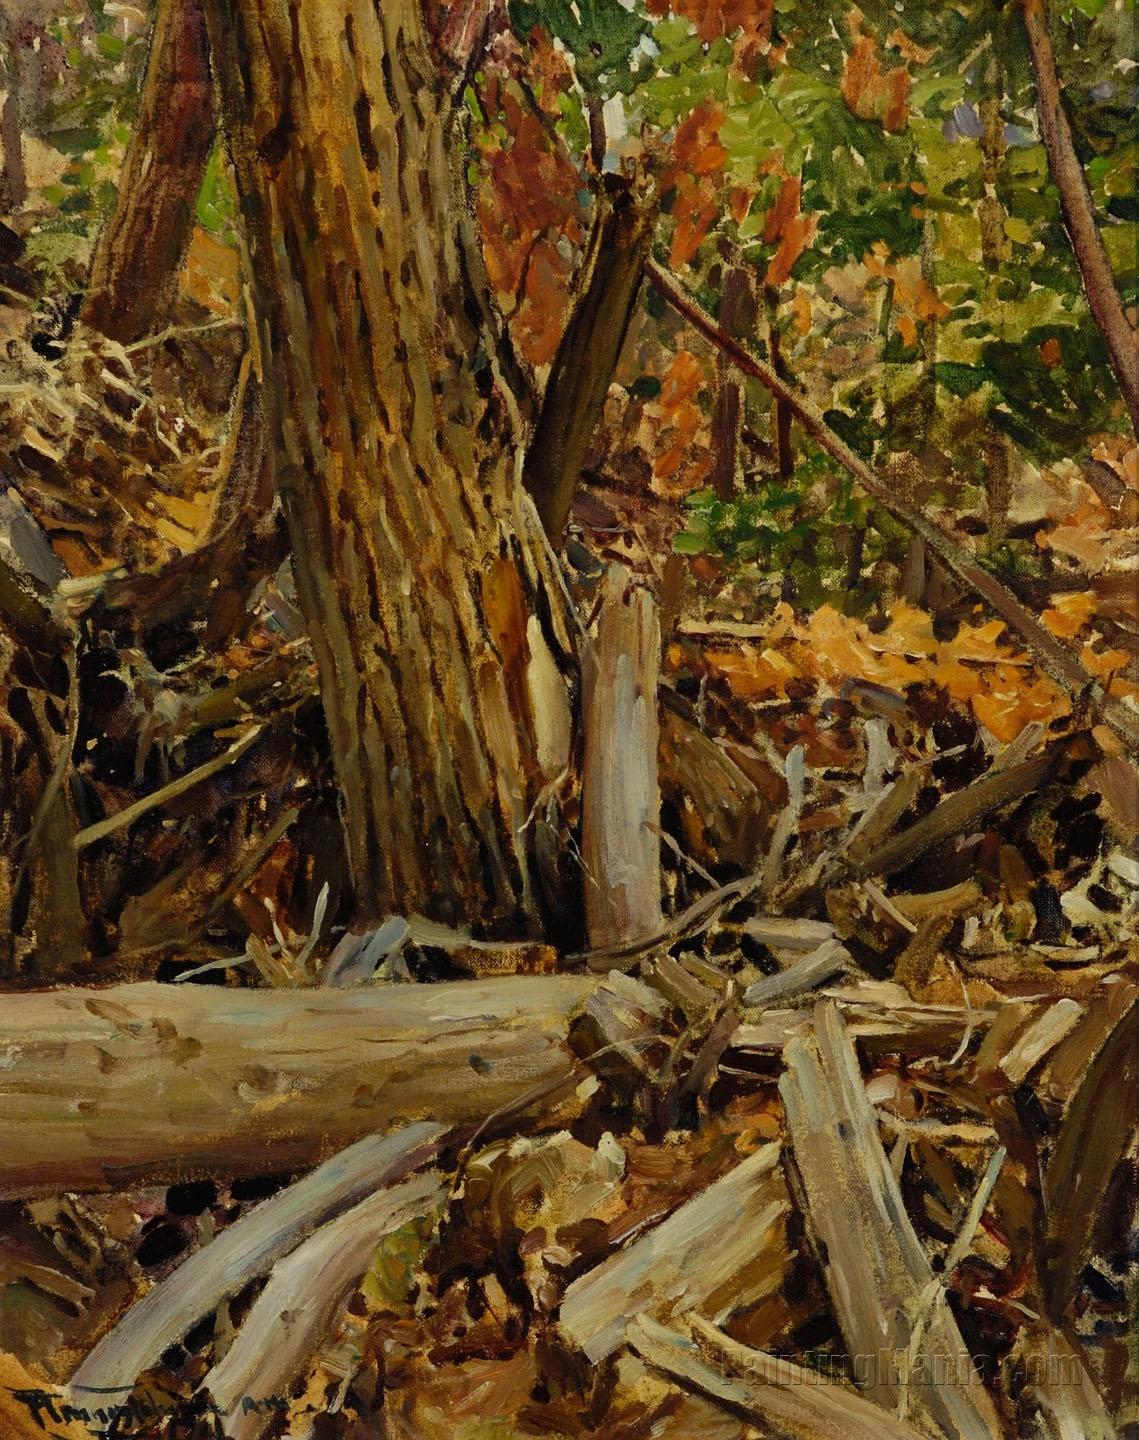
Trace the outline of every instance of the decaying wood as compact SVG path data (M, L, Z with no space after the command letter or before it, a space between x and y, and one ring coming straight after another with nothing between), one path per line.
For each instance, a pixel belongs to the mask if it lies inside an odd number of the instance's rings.
M757 788L739 766L713 739L666 703L661 708L660 779L662 795L675 809L682 834L696 852L706 849L717 862L752 869L757 863L765 822L765 803Z
M1139 1113L1139 996L1132 985L1122 981L1120 999L1126 1006L1072 1097L1044 1175L1045 1231L1043 1274L1049 1311L1058 1318L1069 1304L1090 1251L1093 1230L1117 1164L1133 1144ZM1112 998L1107 996L1102 1003L1111 1006Z
M824 1001L816 1011L812 1038L791 1040L785 1051L786 1069L780 1083L794 1155L812 1230L820 1246L824 1274L836 1316L863 1390L891 1411L901 1403L928 1417L945 1436L974 1440L997 1440L1003 1430L925 1253L907 1215L897 1181L881 1145L855 1053L836 1004ZM925 1319L920 1340L914 1333Z
M351 990L238 991L210 986L146 984L28 993L7 997L0 1018L0 1196L8 1198L64 1188L81 1191L123 1187L138 1180L191 1178L209 1170L239 1176L306 1167L367 1134L428 1115L442 1122L478 1121L563 1077L572 1060L564 1046L571 1019L599 982L594 978L563 975Z
M71 1378L74 1393L129 1388L141 1374L157 1363L166 1348L180 1339L199 1319L251 1281L263 1275L316 1231L323 1236L336 1217L352 1215L386 1189L427 1164L435 1155L445 1128L432 1122L419 1122L387 1136L368 1136L329 1159L309 1175L261 1203L222 1232L147 1293L91 1351Z
M829 425L814 404L722 330L672 276L650 260L645 275L661 295L710 342L729 356L744 373L752 376L787 405L808 435L855 477L869 496L898 522L920 537L946 569L983 599L1015 631L1049 675L1074 693L1086 695L1091 706L1128 746L1139 751L1139 719L1104 687L1075 654L1054 638L1026 606L937 525L898 496L896 489L880 478Z
M821 985L843 971L852 961L851 953L839 942L832 937L797 960L785 970L756 982L745 991L743 999L744 1006L755 1007L768 1006L777 1001L786 1001Z
M164 324L195 219L194 209L214 139L215 114L206 25L200 0L164 0L159 4L137 120L118 189L118 203L96 246L82 318L89 325L123 344L134 342Z
M852 865L853 873L860 876L888 875L904 868L931 848L967 831L981 818L1039 788L1055 770L1061 758L1055 749L1007 768L988 772L970 785L943 800L934 809L899 834L872 850Z
M898 986L884 987L866 981L822 991L822 996L837 1003L851 1035L868 1055L896 1052L917 1055L946 1055L954 1052L975 1033L984 1033L999 1012L995 1009L915 1004ZM792 1039L806 1035L811 1029L810 1014L800 1009L768 1010L759 1022L740 1025L733 1037L733 1048L757 1054L778 1055Z
M1015 1355L1026 1377L1021 1402L1022 1434L1039 1434L1042 1440L1114 1440L1115 1432L1077 1346L1060 1330L1038 1325L1028 1325L1019 1337Z
M590 944L596 949L635 941L661 928L658 757L659 734L657 687L660 659L660 632L655 603L646 588L633 585L625 568L614 564L605 578L595 647L583 657L585 755L582 782L582 843L586 923Z
M826 1380L821 1374L740 1344L698 1316L688 1317L696 1339L690 1339L642 1314L631 1319L626 1332L627 1343L649 1364L756 1425L763 1434L773 1431L792 1440L923 1440L921 1433L855 1392ZM724 1373L725 1360L734 1373ZM714 1369L707 1356L718 1362Z
M274 1416L265 1403L288 1393L292 1382L333 1327L383 1238L403 1225L432 1212L446 1196L445 1182L438 1171L429 1171L390 1189L382 1189L323 1227L274 1266L266 1286L248 1314L232 1346L202 1382L222 1417L226 1440L256 1440Z
M781 1222L787 1207L787 1194L779 1165L780 1145L769 1143L669 1216L664 1222L571 1284L560 1307L560 1326L565 1336L595 1364L622 1345L627 1318L642 1311L666 1319L696 1308L716 1314L750 1302L780 1286L787 1258Z

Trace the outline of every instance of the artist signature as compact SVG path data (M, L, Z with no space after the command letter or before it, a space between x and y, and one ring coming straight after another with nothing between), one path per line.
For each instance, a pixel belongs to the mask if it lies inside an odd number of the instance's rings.
M124 1426L168 1419L184 1403L176 1395L165 1393L159 1397L143 1392L132 1392L126 1387L101 1388L77 1386L70 1391L59 1389L5 1387L15 1400L24 1407L40 1429L47 1432L48 1424L79 1423L85 1425L93 1437L122 1436ZM226 1412L220 1412L206 1392L194 1401L198 1413L215 1415L223 1419L234 1413L268 1414L287 1411L289 1402L282 1396L256 1397L244 1395Z

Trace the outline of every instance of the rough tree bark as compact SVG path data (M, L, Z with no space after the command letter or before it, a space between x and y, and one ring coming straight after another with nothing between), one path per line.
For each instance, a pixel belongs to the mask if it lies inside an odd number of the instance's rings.
M1113 272L1097 227L1092 196L1077 153L1063 103L1055 56L1049 32L1044 0L1020 0L1036 86L1038 116L1054 182L1059 192L1062 214L1081 275L1090 310L1106 341L1113 370L1135 431L1139 434L1139 348L1133 331L1125 315Z
M208 42L201 0L160 0L151 42L138 119L120 180L118 206L97 240L82 317L86 324L123 343L131 343L160 327L172 301L178 274L192 231L196 202L215 136L215 105L210 75Z
M553 363L524 468L524 479L548 534L556 542L566 524L588 449L601 417L641 283L655 223L655 207L641 203L626 177L604 176L596 201L598 208L586 255L576 279L568 322Z
M461 239L463 155L454 100L463 72L451 45L430 36L417 0L276 3L272 0L210 0L211 40L251 257L254 300L281 447L277 479L293 550L298 593L318 658L323 702L339 784L358 921L415 909L447 921L538 927L540 907L531 813L538 797L566 768L567 701L553 658L570 652L555 576L537 517L517 478L517 444L502 397L474 362L482 339Z

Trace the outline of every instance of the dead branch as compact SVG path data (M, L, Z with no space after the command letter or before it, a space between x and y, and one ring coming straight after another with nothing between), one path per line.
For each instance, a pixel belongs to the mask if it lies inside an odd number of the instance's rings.
M563 1332L595 1365L622 1345L627 1317L643 1311L656 1316L673 1317L700 1306L716 1313L749 1303L779 1287L788 1257L778 1225L788 1206L776 1143L764 1146L631 1245L574 1282L565 1293L560 1310L560 1326Z
M344 1214L427 1164L437 1154L444 1126L423 1121L385 1136L368 1136L332 1157L309 1175L267 1199L232 1224L149 1291L89 1353L70 1380L73 1391L129 1389L140 1375L157 1363L163 1351L226 1298L265 1273L312 1234Z
M1125 313L1112 268L1097 227L1093 199L1075 146L1065 107L1048 25L1045 0L1020 0L1035 83L1040 132L1047 150L1052 177L1059 193L1061 209L1091 311L1107 345L1113 371L1128 410L1133 428L1139 433L1139 346Z
M202 1382L223 1418L226 1440L255 1440L272 1418L272 1412L257 1405L285 1393L339 1318L383 1237L437 1208L447 1194L442 1175L434 1169L390 1189L382 1188L319 1230L274 1266L267 1284L248 1314L231 1348Z
M793 1440L922 1440L921 1433L850 1390L827 1381L821 1374L741 1345L697 1315L689 1318L697 1343L643 1314L631 1320L625 1336L632 1349L647 1363L759 1427L763 1434L774 1429ZM726 1361L736 1373L724 1374L722 1361ZM704 1352L721 1362L713 1369Z

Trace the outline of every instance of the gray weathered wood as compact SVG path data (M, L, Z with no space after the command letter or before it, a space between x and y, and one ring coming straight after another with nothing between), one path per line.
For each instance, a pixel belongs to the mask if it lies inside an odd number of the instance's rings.
M900 1404L927 1418L951 1440L995 1440L1003 1433L992 1401L973 1367L971 1357L903 1205L899 1186L883 1149L857 1060L837 1005L832 1001L818 1005L812 1037L791 1039L785 1050L786 1071L780 1083L798 1172L832 1303L860 1384L872 1399L893 1412Z
M388 1136L370 1136L336 1155L311 1174L258 1205L191 1256L131 1308L120 1322L96 1344L73 1375L70 1386L81 1404L83 1394L129 1387L202 1317L251 1280L261 1276L313 1232L353 1206L365 1203L370 1193L394 1184L431 1160L445 1129L434 1123L418 1123Z
M787 1208L787 1196L779 1162L780 1146L775 1143L763 1147L673 1213L661 1224L571 1284L562 1301L559 1321L564 1335L595 1364L622 1345L627 1318L641 1311L665 1320L697 1307L748 1303L767 1288L778 1289L787 1257L781 1236L771 1234ZM727 1300L727 1292L744 1270L755 1270L749 1285L743 1285Z
M585 753L582 786L582 842L587 929L591 948L605 947L657 932L661 928L658 757L659 735L657 695L660 655L660 633L655 603L646 589L632 585L624 567L614 564L605 578L596 643L583 659Z

